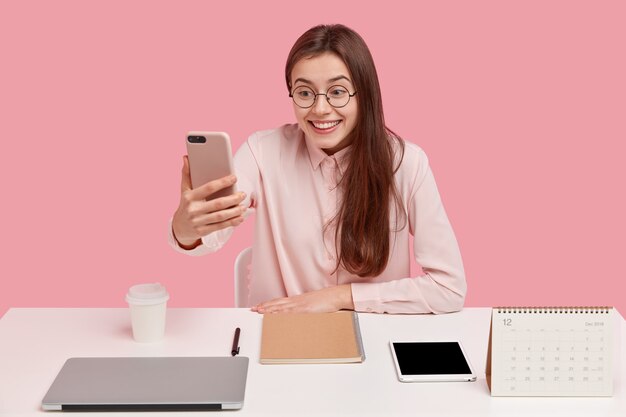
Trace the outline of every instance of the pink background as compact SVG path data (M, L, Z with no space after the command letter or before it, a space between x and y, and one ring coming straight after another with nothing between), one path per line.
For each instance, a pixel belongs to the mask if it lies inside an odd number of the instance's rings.
M171 291L171 306L232 306L232 264L237 253L252 242L252 224L245 224L222 252L197 259L177 254L166 243L167 222L177 204L186 130L223 130L230 133L235 150L254 131L294 121L283 78L284 60L297 36L315 24L341 22L359 31L370 47L379 71L388 126L426 150L463 253L469 288L466 306L519 305L614 305L625 313L624 280L625 237L626 65L625 1L475 1L383 2L365 9L363 1L265 2L3 1L0 6L0 149L1 213L0 316L10 307L99 306L122 307L126 288L134 283L160 281Z

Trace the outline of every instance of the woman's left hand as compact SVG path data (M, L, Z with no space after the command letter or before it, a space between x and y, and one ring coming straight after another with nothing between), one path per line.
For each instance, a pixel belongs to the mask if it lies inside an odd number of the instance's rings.
M262 314L267 313L310 313L333 312L338 311L343 309L350 310L354 309L350 284L336 286L289 297L275 299L253 306L251 310Z

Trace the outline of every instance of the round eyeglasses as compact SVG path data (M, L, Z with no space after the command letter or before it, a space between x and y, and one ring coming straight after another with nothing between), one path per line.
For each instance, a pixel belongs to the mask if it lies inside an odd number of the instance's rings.
M291 97L296 105L302 108L310 108L315 104L317 97L321 95L326 97L326 99L331 106L335 108L340 108L347 105L351 97L353 97L358 92L350 93L347 88L340 85L334 85L328 88L327 93L317 93L311 88L307 86L300 86L295 88L289 97Z

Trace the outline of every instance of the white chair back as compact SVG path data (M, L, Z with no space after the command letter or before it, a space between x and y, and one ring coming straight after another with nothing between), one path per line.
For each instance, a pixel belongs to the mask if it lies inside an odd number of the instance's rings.
M235 260L234 273L234 303L236 308L247 307L251 307L248 305L249 291L248 281L251 272L252 248L249 247L242 250Z

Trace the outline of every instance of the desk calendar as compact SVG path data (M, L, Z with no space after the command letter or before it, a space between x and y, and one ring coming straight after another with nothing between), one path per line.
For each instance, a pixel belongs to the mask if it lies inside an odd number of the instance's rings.
M611 396L613 389L612 353L613 349L613 307L494 307L492 314L486 373L492 396Z

